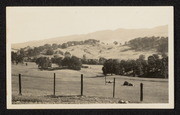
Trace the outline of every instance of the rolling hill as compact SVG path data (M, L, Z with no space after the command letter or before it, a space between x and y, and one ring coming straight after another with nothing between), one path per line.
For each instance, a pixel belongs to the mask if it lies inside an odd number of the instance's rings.
M109 43L113 43L111 42L117 41L123 44L124 42L128 41L137 37L143 37L148 36L146 37L153 36L162 36L167 37L168 35L168 26L166 25L164 26L159 26L154 28L146 29L122 29L122 28L114 30L104 30L91 33L79 35L75 35L65 36L53 38L45 39L43 40L31 41L23 43L12 44L12 48L17 49L23 48L29 46L31 47L44 45L45 44L51 44L55 43L57 44L61 44L68 41L77 41L89 39L94 39L99 40L102 42Z
M156 51L153 50L149 51L137 51L131 50L129 46L112 45L100 44L97 44L93 45L83 45L73 46L63 49L61 49L59 48L54 51L70 52L72 56L73 55L76 56L80 58L83 58L83 55L86 55L86 58L89 59L99 59L101 57L105 57L107 59L111 59L109 58L116 59L125 59L123 60L131 59L135 59L139 58L139 55L144 54L146 58L150 55L154 54Z

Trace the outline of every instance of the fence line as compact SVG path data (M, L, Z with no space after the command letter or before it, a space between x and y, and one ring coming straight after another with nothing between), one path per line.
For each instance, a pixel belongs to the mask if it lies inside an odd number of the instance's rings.
M81 74L81 96L83 96L83 74Z
M56 73L54 73L53 80L53 96L56 96ZM83 96L84 87L82 86L84 85L83 78L83 74L81 74L80 81L81 82L80 95ZM19 74L19 94L17 95L22 95L22 81L21 80L22 76L23 75ZM109 83L113 83L112 88L113 91L111 92L113 93L112 96L114 99L115 95L115 90L116 78L113 78L113 81ZM140 83L140 100L142 103L143 99L143 83ZM107 83L108 83L105 78L105 86L106 84Z
M140 101L143 101L143 83L140 83Z
M19 95L22 95L21 88L21 74L19 74Z
M53 89L53 94L55 97L55 93L56 89L55 91L56 81L56 74L54 72L54 83L53 87L54 91Z
M113 99L115 96L115 79L114 77L113 86Z

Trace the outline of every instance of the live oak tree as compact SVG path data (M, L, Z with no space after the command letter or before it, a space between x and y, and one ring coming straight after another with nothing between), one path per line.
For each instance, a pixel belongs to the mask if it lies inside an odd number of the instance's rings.
M47 57L41 57L36 60L36 64L38 65L38 68L43 69L47 69L47 68L52 66L51 60Z
M75 56L71 56L73 57L66 57L61 61L61 65L64 66L66 66L70 69L80 70L82 65L82 63L80 59Z

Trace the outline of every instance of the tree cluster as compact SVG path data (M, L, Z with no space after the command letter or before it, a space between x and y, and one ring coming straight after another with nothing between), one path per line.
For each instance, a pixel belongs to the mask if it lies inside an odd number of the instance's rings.
M54 63L58 65L60 67L66 67L70 69L79 70L81 69L82 63L80 59L75 56L71 56L73 57L66 57L63 59L62 57L54 58L51 59L52 63Z
M87 39L89 40L81 41L69 41L65 43L61 44L52 43L54 44L50 45L52 44L46 44L42 46L31 48L28 47L30 46L20 49L23 50L25 52L27 57L35 56L39 55L42 51L46 50L46 53L44 54L48 55L52 55L54 54L54 50L58 49L56 48L60 48L64 49L71 46L79 45L83 45L88 44L92 45L100 42L99 40L91 39Z
M54 53L53 49L49 48L51 49L49 49L46 51L46 55L53 55Z
M108 59L101 57L98 59L85 59L87 58L83 55L82 63L84 64L97 65L103 65L104 63L104 62Z
M75 56L71 56L73 57L64 57L66 58L59 57L55 57L50 59L47 57L43 57L37 58L35 62L38 66L38 68L43 69L47 69L52 66L52 63L56 64L60 67L67 67L69 69L80 70L82 65L82 63L80 59Z
M81 69L82 63L80 59L75 56L71 56L73 57L66 57L62 60L61 64L62 66L66 66L70 69L79 70Z
M133 39L129 41L126 45L130 46L132 49L137 50L143 50L156 49L157 52L165 53L168 52L168 37L157 37L151 36L153 37L147 37L139 38L141 37Z
M159 56L156 54L154 54L150 56L149 55L148 60L145 60L145 56L141 54L137 60L119 60L121 61L114 59L110 59L105 62L102 69L104 75L111 74L111 75L114 74L119 75L134 76L145 77L166 78L168 77L168 57L165 55L164 54L160 60Z
M38 65L38 68L43 69L49 69L47 68L52 66L52 64L51 60L47 57L40 57L39 59L38 57L35 63Z
M18 53L12 51L11 54L11 60L12 64L16 64L17 65L19 63L23 63L25 54L23 53L25 52L21 51Z

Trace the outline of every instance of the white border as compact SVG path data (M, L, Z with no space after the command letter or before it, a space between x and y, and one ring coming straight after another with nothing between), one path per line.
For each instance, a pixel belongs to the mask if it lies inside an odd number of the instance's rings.
M6 63L7 67L6 70L7 76L6 81L7 79L6 85L7 89L7 109L173 109L174 107L174 35L174 10L173 6L159 6L162 7L169 8L169 11L170 9L172 15L169 21L170 21L168 26L169 48L168 46L169 64L169 103L163 104L165 103L147 104L142 103L134 104L92 104L16 104L12 104L12 97L11 93L12 89L11 78L11 40L8 39L8 36L9 37L7 33L8 29L6 28L6 37L7 35L6 42L6 61L7 59ZM157 8L157 6L150 6L153 8ZM8 15L6 15L6 19L8 19ZM11 7L7 7L6 10L7 13L7 9ZM128 8L133 8L131 7L125 7ZM7 25L8 24L6 21L6 27Z

